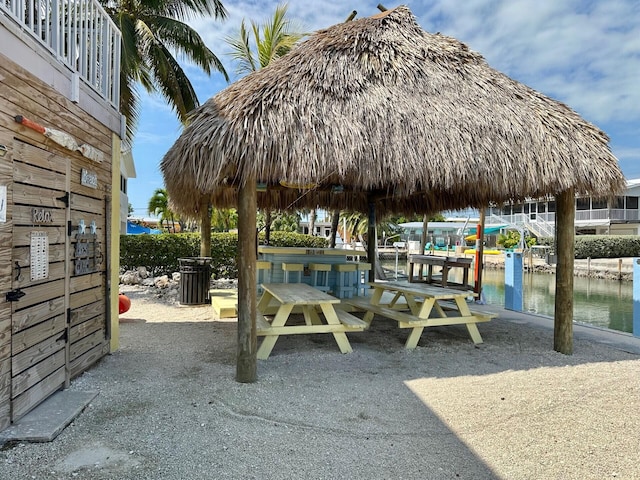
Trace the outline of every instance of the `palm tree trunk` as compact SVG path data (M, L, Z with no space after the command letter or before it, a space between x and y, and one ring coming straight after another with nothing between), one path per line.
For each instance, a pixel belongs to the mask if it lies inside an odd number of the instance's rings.
M309 216L309 230L308 234L312 236L314 235L316 216L316 209L311 209Z
M271 210L266 208L265 213L265 243L266 245L270 245L270 236L272 219Z
M332 214L331 236L330 239L330 248L335 248L336 244L336 239L337 233L340 217L340 211L338 210L334 210Z

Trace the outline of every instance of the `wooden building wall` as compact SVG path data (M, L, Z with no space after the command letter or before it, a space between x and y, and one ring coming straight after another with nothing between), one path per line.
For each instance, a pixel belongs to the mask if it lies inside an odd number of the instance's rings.
M6 222L0 222L0 431L25 414L94 363L109 351L109 243L111 215L112 153L113 132L82 109L15 63L0 54L0 145L7 146L7 153L0 161L0 190L6 186ZM46 127L72 135L79 145L88 144L101 152L103 160L99 163L62 147L43 135L16 122L15 115L22 115Z

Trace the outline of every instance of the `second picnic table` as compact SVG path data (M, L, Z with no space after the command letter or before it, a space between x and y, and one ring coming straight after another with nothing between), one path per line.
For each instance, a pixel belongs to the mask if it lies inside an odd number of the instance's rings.
M409 282L422 282L431 283L434 281L433 276L433 267L438 266L442 267L442 272L441 283L443 287L452 286L461 287L465 289L469 288L469 270L472 264L472 259L461 257L454 257L414 254L409 256L409 265L408 274ZM452 285L448 280L449 269L456 268L463 268L462 284L458 285ZM414 277L414 264L419 265L419 271L417 277ZM427 265L427 271L426 279L423 279L423 269L422 265Z
M424 284L395 281L368 283L375 290L370 297L358 297L343 301L356 309L367 311L363 320L370 324L375 313L397 321L400 328L412 328L404 348L412 349L416 347L425 327L464 324L475 344L484 342L475 324L488 321L497 315L487 312L471 311L467 302L467 297L476 296L473 292ZM386 304L381 303L385 292L393 293L393 298ZM406 301L406 306L397 302L403 297Z
M298 283L294 284L268 283L262 285L263 293L257 305L258 313L256 320L256 328L257 336L265 336L257 352L257 359L267 359L280 335L295 334L332 333L339 348L342 353L348 353L352 351L345 332L353 332L362 331L368 327L367 323L344 310L334 306L342 301L337 298L306 284ZM287 325L290 315L299 311L303 314L305 325ZM263 315L275 312L273 320L269 323ZM326 323L322 322L318 309L322 312Z

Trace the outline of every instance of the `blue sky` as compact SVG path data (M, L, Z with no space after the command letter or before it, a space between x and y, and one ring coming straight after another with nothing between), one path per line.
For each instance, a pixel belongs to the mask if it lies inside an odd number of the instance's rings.
M621 168L627 178L640 178L640 2L636 0L407 0L402 4L407 4L427 32L437 32L457 38L482 55L492 67L546 95L564 102L609 135L613 152L619 160ZM163 179L158 167L163 156L180 134L181 126L161 97L143 94L141 118L133 149L137 178L129 180L129 200L133 207L135 216L147 216L148 201L155 189L163 187ZM272 0L240 1L222 0L229 17L224 21L205 19L190 22L224 64L234 81L234 68L228 55L229 48L224 41L225 36L237 32L242 18L261 22L271 17L278 3ZM354 9L360 18L378 13L376 0L327 1L307 0L290 0L288 17L300 23L306 31L312 31L344 21ZM202 103L228 85L221 74L213 74L210 78L187 64L186 70ZM386 0L383 4L389 9L399 5Z

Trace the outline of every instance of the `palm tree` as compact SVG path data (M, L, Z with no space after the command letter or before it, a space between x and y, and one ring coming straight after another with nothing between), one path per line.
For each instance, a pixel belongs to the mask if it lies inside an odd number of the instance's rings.
M272 18L261 25L254 21L250 20L252 39L243 18L239 32L234 36L228 36L225 40L232 48L230 55L236 63L236 74L243 75L256 71L266 66L273 60L289 53L297 41L303 37L305 33L295 31L296 25L286 18L288 7L287 3L278 5Z
M331 228L330 243L329 248L336 248L336 238L339 225L340 215L340 210L334 210L331 214ZM346 241L346 238L342 238L343 242ZM346 235L346 231L342 233Z
M273 217L273 227L275 231L293 232L297 232L299 228L300 216L296 213L290 213L283 211L276 211Z
M297 31L295 25L285 17L289 6L285 3L278 5L272 18L261 25L254 21L250 20L252 39L243 18L238 33L234 36L228 36L225 40L232 48L230 55L236 63L236 74L243 75L256 71L266 66L273 60L287 54L293 47L305 34ZM265 236L266 244L269 244L271 225L271 212L265 208Z
M154 192L148 204L148 213L159 216L161 225L166 220L168 228L170 232L174 229L174 214L169 207L169 200L166 189L158 188ZM171 227L169 227L169 220L171 220Z
M233 228L237 228L238 218L237 209L213 209L212 211L211 220L212 230L220 232L227 232Z
M186 123L189 112L199 105L197 96L189 80L173 54L176 53L202 69L205 73L210 74L214 70L221 72L228 81L228 76L221 62L205 44L197 32L184 22L197 17L212 16L219 19L226 18L226 12L220 0L100 0L102 5L122 33L120 84L120 111L127 119L127 140L132 141L140 114L138 83L149 92L158 92L164 97L175 112L182 123Z

